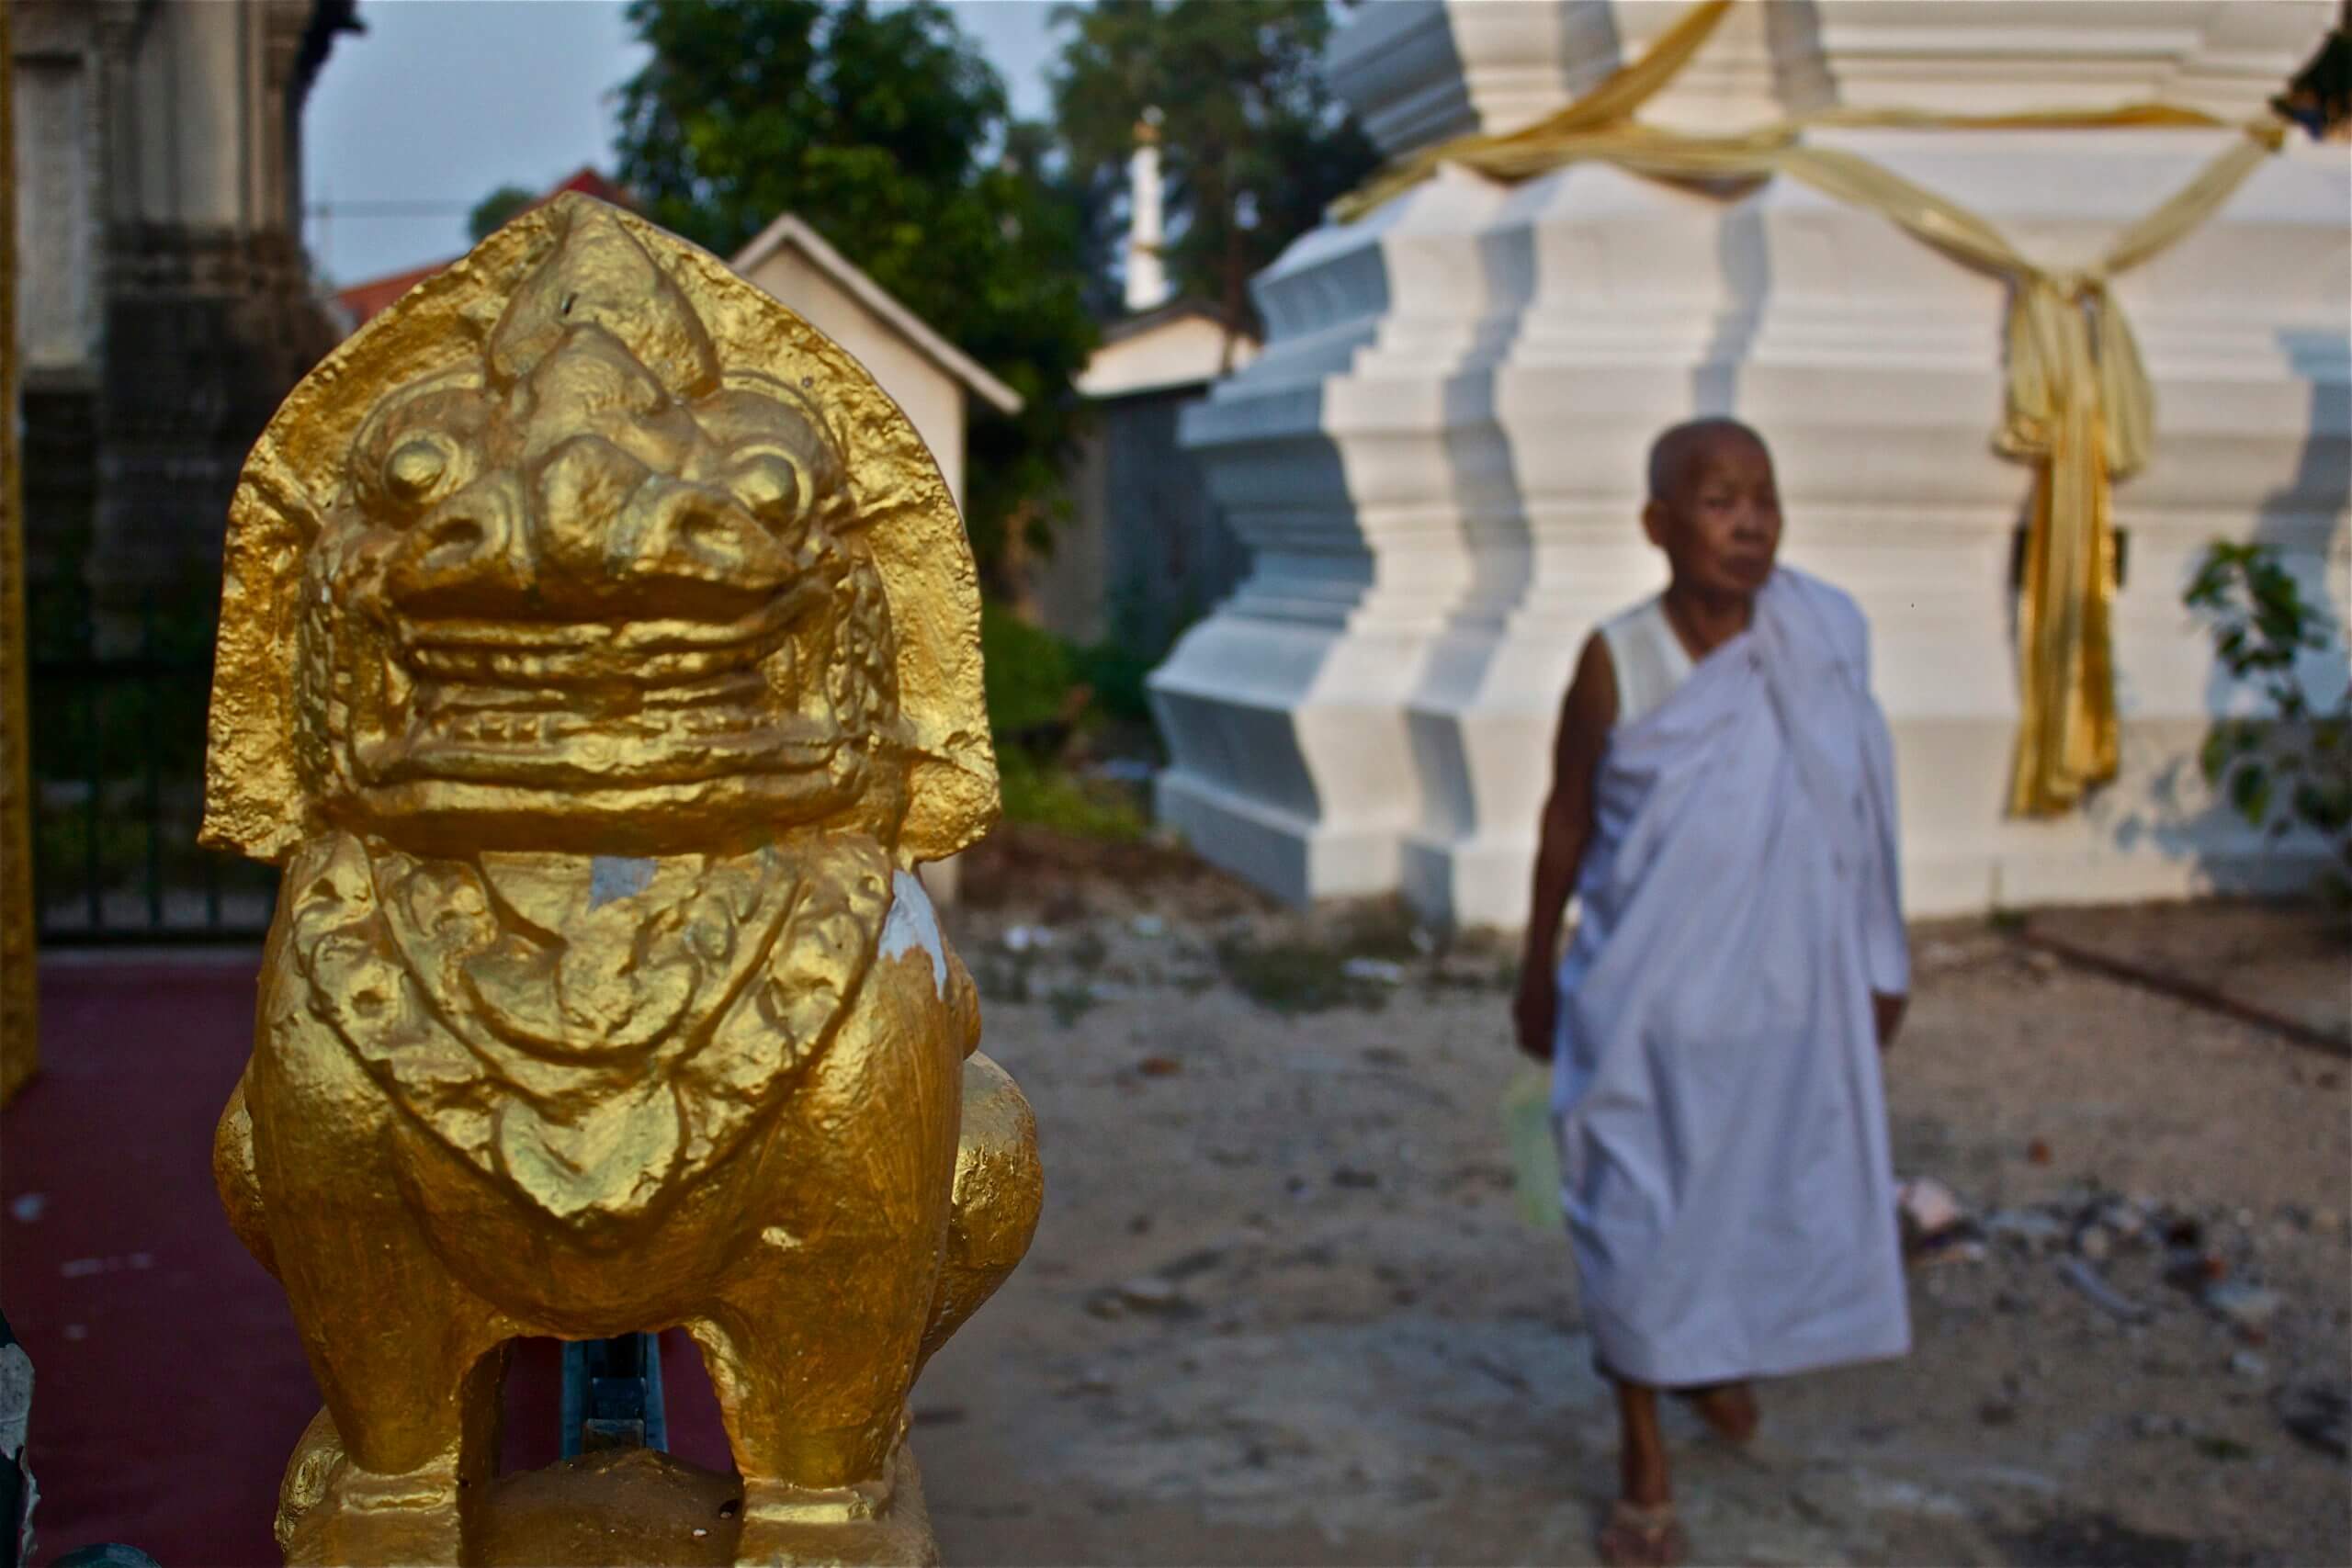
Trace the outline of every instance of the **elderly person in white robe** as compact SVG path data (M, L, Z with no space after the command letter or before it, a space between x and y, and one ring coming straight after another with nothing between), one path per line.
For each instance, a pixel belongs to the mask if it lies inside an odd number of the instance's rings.
M1909 1338L1879 1059L1903 1012L1909 967L1898 895L1891 740L1869 685L1867 626L1852 601L1821 581L1774 563L1781 525L1770 457L1760 437L1731 420L1679 425L1653 447L1644 527L1671 563L1671 586L1603 626L1587 645L1563 705L1514 1020L1522 1050L1552 1064L1565 1208L1598 1363L1620 1388L1623 1491L1600 1535L1605 1562L1673 1563L1688 1550L1673 1511L1656 1391L1683 1394L1724 1438L1744 1441L1758 1419L1748 1381L1905 1353ZM1568 953L1554 966L1570 893L1581 909Z

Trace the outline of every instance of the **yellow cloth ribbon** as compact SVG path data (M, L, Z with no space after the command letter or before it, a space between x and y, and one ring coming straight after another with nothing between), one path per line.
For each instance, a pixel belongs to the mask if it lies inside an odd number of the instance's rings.
M1640 60L1622 67L1576 103L1517 132L1460 137L1404 161L1331 209L1336 221L1352 221L1453 164L1510 184L1580 161L1601 160L1640 176L1676 181L1752 181L1787 174L1846 203L1877 212L1932 245L2008 281L2006 404L1995 447L2037 470L2019 611L2020 717L2008 807L2016 816L2060 816L2116 772L2119 747L2109 615L2115 582L2110 484L2145 465L2154 437L2154 392L2127 320L2108 290L2108 279L2155 254L2203 223L2283 140L2284 123L2269 116L2241 128L2246 133L2165 202L2121 233L2091 269L2051 270L2030 260L1987 220L1851 152L1805 144L1807 130L1858 128L2016 130L2220 127L2227 123L2195 109L2143 102L2103 110L2056 109L1997 115L1952 115L1914 110L1830 107L1731 135L1700 136L1644 126L1631 117L1694 56L1728 11L1732 0L1702 0L1676 21Z

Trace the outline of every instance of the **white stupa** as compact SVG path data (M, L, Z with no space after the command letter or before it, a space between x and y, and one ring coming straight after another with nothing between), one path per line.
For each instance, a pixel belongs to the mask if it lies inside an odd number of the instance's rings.
M1124 251L1124 305L1130 316L1153 310L1166 302L1171 293L1161 247L1164 241L1162 160L1159 144L1160 114L1149 109L1135 129L1136 146L1129 159L1129 225Z
M2068 818L2023 821L2004 815L2018 703L2011 559L2034 476L1990 446L2001 409L2005 288L1874 216L1786 178L1719 197L1582 163L1511 187L1453 169L1351 225L1328 225L1298 242L1254 283L1269 341L1187 421L1187 440L1254 558L1254 574L1152 677L1171 757L1159 808L1210 859L1292 900L1399 889L1442 920L1520 924L1557 706L1577 649L1597 620L1663 583L1663 563L1638 532L1645 444L1674 421L1726 412L1758 425L1776 449L1788 522L1785 557L1852 591L1873 619L1877 684L1898 738L1908 902L1920 915L2049 901L2149 897L2295 874L2205 795L2193 759L2220 688L2209 643L2178 603L2191 563L2213 536L2274 540L2342 611L2352 468L2352 163L2296 133L2199 231L2115 281L2156 387L2154 460L2116 491L2127 573L2114 608L2122 775ZM1727 132L1828 103L1973 112L2169 101L2238 120L2257 114L2325 33L2334 0L1776 0L1741 6L1641 118L1674 130ZM1684 13L1672 0L1391 0L1356 10L1326 62L1333 85L1392 155L1476 130L1514 130L1571 101ZM2074 265L2165 199L2240 133L2230 130L1843 130L1809 139L1854 150L1986 217L2038 261ZM2312 678L2343 680L2340 652Z

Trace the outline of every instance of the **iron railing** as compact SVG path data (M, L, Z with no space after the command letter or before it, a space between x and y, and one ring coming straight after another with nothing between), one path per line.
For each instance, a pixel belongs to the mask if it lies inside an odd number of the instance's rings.
M197 846L212 641L209 615L159 609L158 595L147 595L134 615L103 618L92 614L86 591L71 579L30 583L28 679L33 772L34 858L40 939L49 945L252 941L265 935L275 903L276 871Z

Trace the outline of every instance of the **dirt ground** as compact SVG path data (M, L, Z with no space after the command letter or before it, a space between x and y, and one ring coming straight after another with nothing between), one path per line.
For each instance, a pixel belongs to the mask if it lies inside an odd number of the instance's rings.
M1170 852L1087 853L1013 834L974 857L950 929L988 996L986 1048L1018 1077L1040 1115L1048 1205L1028 1262L930 1370L915 1398L916 1438L942 1547L952 1562L1589 1562L1595 1514L1612 1486L1612 1407L1589 1365L1566 1241L1519 1218L1498 1104L1518 1065L1505 1035L1507 953L1476 940L1430 953L1393 909L1287 914ZM1749 1452L1722 1449L1674 1410L1678 1493L1702 1562L2344 1563L2352 1561L2352 1469L2290 1430L2281 1410L2345 1387L2352 1366L2352 1096L2343 1058L2029 949L2011 932L1973 921L1916 932L1917 1003L1889 1067L1897 1173L1937 1178L1959 1194L1981 1236L1913 1269L1914 1355L1764 1388L1766 1432ZM2133 911L2136 949L2195 953L2204 925L2259 952L2296 996L2346 998L2346 932L2308 912L2209 907Z

